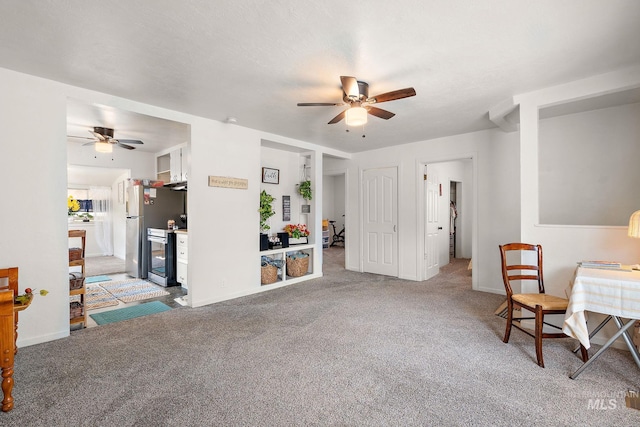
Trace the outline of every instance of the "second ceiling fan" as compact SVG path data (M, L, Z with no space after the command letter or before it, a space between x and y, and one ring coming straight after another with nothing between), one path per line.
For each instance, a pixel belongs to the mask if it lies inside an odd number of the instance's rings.
M396 115L389 111L375 107L374 104L396 100L409 97L416 95L415 89L411 87L384 93L371 97L368 96L369 86L367 82L358 81L355 77L347 76L341 76L344 103L298 103L297 106L339 106L347 104L349 107L333 118L328 124L334 124L339 122L345 118L348 125L356 126L363 125L366 121L367 114L369 114L387 120Z
M86 143L82 145L109 144L116 145L123 148L130 150L132 150L136 148L128 144L143 144L143 142L139 140L123 139L114 139L114 129L110 128L100 127L94 127L92 132L90 129L89 132L96 138L81 137L75 136L71 136L72 138L87 139L93 139L93 141Z

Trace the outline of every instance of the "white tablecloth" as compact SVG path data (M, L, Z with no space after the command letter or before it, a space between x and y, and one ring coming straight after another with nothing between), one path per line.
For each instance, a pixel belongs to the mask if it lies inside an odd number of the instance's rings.
M564 333L579 340L586 348L590 348L589 335L584 311L588 311L630 319L640 319L640 271L613 270L578 267L571 288L571 292L563 326Z

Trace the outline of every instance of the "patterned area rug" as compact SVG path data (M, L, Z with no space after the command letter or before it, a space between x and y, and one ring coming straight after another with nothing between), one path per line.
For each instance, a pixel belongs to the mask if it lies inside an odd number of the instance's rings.
M100 286L106 290L119 300L126 303L129 302L137 301L169 295L169 293L160 287L144 280L138 279L126 279L128 280L115 281L103 283Z
M90 310L110 306L118 305L118 300L114 296L98 285L87 285L86 294L86 302L87 310Z

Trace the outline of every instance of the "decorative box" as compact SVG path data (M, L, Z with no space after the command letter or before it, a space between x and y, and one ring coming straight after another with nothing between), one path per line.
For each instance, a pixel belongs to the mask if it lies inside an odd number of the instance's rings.
M288 241L289 245L293 245L306 244L308 243L308 237L306 236L298 238L289 237Z

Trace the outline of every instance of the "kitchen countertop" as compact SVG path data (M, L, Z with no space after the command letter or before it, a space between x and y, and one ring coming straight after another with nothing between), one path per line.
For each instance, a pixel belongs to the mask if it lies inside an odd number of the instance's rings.
M177 229L173 231L176 233L182 233L187 234L188 232L188 230L186 229Z

